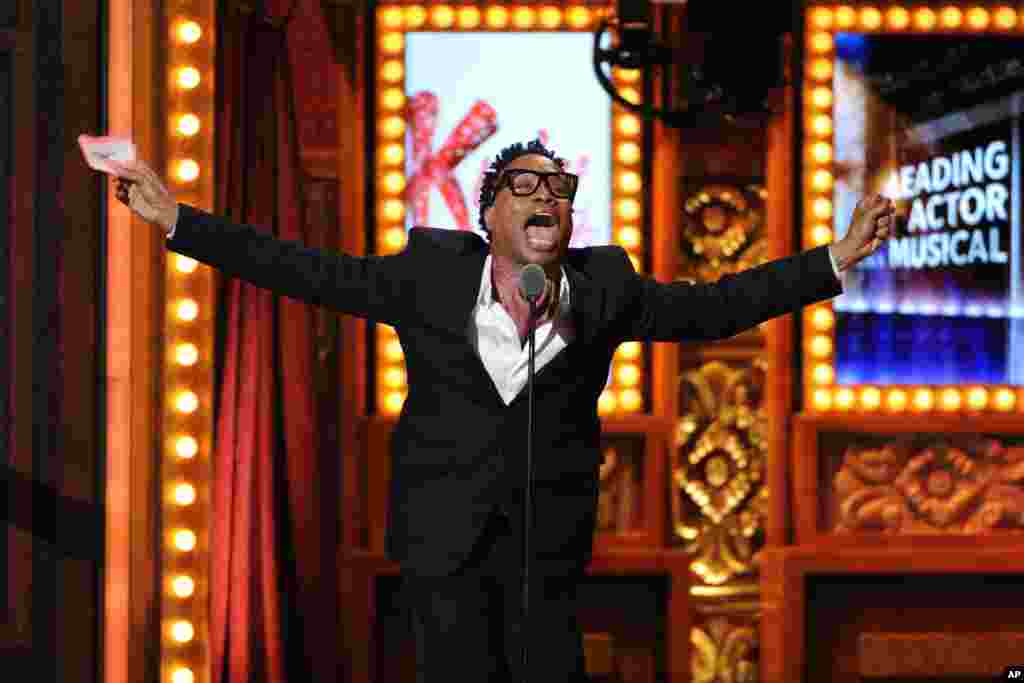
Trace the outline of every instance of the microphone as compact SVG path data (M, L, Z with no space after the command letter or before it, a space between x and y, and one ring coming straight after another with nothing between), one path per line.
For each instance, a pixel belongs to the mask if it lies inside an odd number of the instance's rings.
M542 267L536 264L528 264L521 271L519 279L519 292L532 306L537 303L544 291L546 283L546 276Z

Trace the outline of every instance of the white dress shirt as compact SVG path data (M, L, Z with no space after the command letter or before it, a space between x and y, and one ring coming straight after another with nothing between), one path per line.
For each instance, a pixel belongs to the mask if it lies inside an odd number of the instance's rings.
M516 324L504 307L494 296L492 281L492 257L487 255L482 272L478 297L469 322L468 336L504 402L509 405L525 386L528 378L529 345L521 343ZM574 334L571 323L570 306L570 288L568 278L563 268L562 273L558 308L553 317L537 325L535 332L535 371L538 372L572 341Z

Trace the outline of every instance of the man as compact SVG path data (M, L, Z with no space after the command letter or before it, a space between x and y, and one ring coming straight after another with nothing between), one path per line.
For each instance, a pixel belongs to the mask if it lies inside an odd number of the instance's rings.
M891 231L893 207L879 196L859 205L843 240L706 285L663 284L637 274L620 247L569 249L573 201L578 181L551 152L537 141L504 149L487 173L481 192L481 223L490 240L466 232L413 228L405 251L386 257L357 257L306 248L176 203L152 170L140 163L118 167L118 197L145 219L168 231L168 248L284 295L388 324L396 329L405 353L410 391L392 436L392 485L389 496L388 553L401 564L416 637L418 681L575 681L583 679L582 641L575 613L576 586L590 557L598 486L600 424L596 407L615 348L626 340L718 340L842 291L836 273L874 252ZM525 485L526 368L530 310L517 288L521 268L532 263L542 265L548 279L535 328L537 362L534 525L532 533L527 677L522 671L521 587L522 495Z

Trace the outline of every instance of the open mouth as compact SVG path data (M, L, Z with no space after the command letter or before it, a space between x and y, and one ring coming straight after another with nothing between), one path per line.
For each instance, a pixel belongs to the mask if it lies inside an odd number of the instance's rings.
M546 213L538 213L533 215L527 220L526 225L527 228L532 227L553 227L556 223L556 219L554 215Z
M527 219L525 227L527 244L533 249L545 251L549 251L557 247L558 241L557 219L554 215L546 213L537 213Z

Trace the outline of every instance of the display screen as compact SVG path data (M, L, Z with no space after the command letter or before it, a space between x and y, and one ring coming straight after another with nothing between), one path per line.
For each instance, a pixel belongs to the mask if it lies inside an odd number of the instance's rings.
M505 146L539 138L567 162L567 170L582 176L573 209L574 232L571 247L609 243L611 230L611 104L608 94L600 87L592 69L593 36L589 33L553 32L506 33L462 32L407 32L405 57L407 112L406 166L408 182L406 228L416 225L478 231L480 181L485 170Z
M1024 41L1015 38L840 34L835 37L834 90L834 229L837 239L845 234L856 202L867 193L880 192L896 201L899 213L898 232L882 249L844 274L844 293L835 300L835 377L839 384L1024 384L1024 300L1021 288L1020 126L1024 89Z

